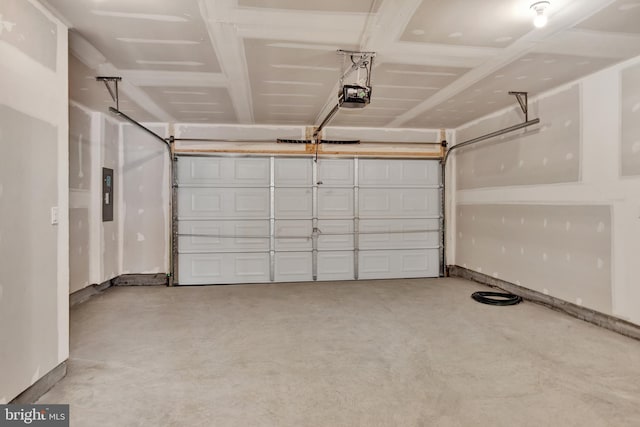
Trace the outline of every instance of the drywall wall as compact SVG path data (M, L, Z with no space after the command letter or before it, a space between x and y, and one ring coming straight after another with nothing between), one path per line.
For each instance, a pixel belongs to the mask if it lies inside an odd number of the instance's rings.
M20 0L3 0L0 4L1 27L0 42L0 144L3 148L0 171L0 403L8 402L68 358L68 286L69 282L68 177L68 151L67 28L34 1ZM51 207L58 207L58 225L51 224Z
M111 101L103 98L108 92L102 83L94 81L97 73L71 53L69 57L70 105L70 167L72 203L71 253L74 258L71 262L71 293L90 285L105 282L121 274L154 273L165 273L169 271L169 229L170 213L169 160L166 149L156 140L137 128L106 113ZM102 169L106 167L114 170L114 220L102 222ZM149 125L159 133L166 134L168 127L164 125Z
M113 195L114 215L113 221L102 221L102 169L106 167L114 170L114 181L117 185L120 175L120 136L119 123L105 115L92 110L70 99L69 112L69 180L70 202L69 206L70 226L70 294L90 285L103 283L120 275L120 263L121 255L119 242L121 193L116 190ZM76 84L71 72L70 86Z
M170 161L167 149L160 141L133 125L125 124L123 128L122 186L120 187L123 195L122 204L122 273L129 274L169 273L169 263L170 222L171 218L170 205ZM167 125L155 125L149 124L149 128L164 137L168 131Z
M581 131L580 124L580 87L575 84L554 95L535 100L530 105L530 116L540 118L542 124L534 130L522 131L515 134L506 134L486 143L481 150L471 150L457 158L456 179L458 189L465 189L521 185L547 184L579 181ZM457 131L456 139L461 142L523 121L521 109L511 109L506 112L489 120L483 120L464 127Z
M521 131L504 139L464 149L455 156L449 186L457 189L448 205L451 220L448 238L448 262L575 303L640 325L640 284L637 279L637 257L640 251L640 170L636 147L640 146L639 107L640 58L636 58L539 96L529 117L541 117L541 123L536 130ZM464 126L455 133L458 141L523 121L515 109L508 109Z
M461 266L498 278L509 277L514 284L523 285L522 280L527 282L528 287L545 294L583 305L607 314L612 312L611 273L612 236L611 231L611 210L610 206L578 205L487 204L476 205L459 205L456 218L457 224L458 257L463 261ZM473 264L469 264L463 260L472 260Z
M75 292L89 285L103 283L121 274L154 273L168 273L170 204L169 185L169 162L166 149L156 140L130 125L124 125L101 113L90 110L72 100L70 104L70 220L70 293ZM102 167L114 169L114 221L102 222ZM166 125L155 126L156 131L166 133Z
M103 114L98 114L101 124L100 131L100 157L101 161L97 176L102 177L102 167L114 169L114 182L115 190L113 200L113 221L101 222L100 233L100 273L97 283L102 283L114 278L121 274L120 264L122 255L120 251L120 208L122 201L122 191L119 191L119 182L122 176L120 157L121 148L120 125ZM97 189L102 197L102 179ZM101 219L101 209L99 213Z
M72 103L69 107L69 230L70 260L69 264L70 280L70 294L91 284L91 220L94 214L91 201L92 181L95 177L92 168L92 145L96 143L92 138L93 114Z
M69 54L69 179L70 201L70 292L72 293L90 285L103 283L121 274L120 266L122 255L119 235L120 231L120 207L122 194L119 190L113 193L114 216L113 221L102 221L102 169L106 167L114 170L114 183L118 184L121 176L120 141L120 123L106 113L110 99L104 100L104 96L109 94L103 84L95 80L96 72L76 58L73 54ZM103 109L97 112L91 107L97 105Z

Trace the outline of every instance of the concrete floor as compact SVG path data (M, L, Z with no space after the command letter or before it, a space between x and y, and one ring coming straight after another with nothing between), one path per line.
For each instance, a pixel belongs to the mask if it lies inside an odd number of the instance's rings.
M71 354L68 376L41 399L39 403L71 403L72 426L492 426L617 426L640 426L640 343L528 302L514 307L491 307L474 302L469 294L484 287L458 279L435 279L172 288L156 287L114 288L71 310Z

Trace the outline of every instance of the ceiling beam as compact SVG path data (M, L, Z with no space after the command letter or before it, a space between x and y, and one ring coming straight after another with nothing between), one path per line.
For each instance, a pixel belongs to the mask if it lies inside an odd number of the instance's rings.
M237 28L233 21L234 11L237 7L237 2L233 0L199 0L200 10L208 31L211 42L222 69L228 80L228 90L233 104L237 119L240 123L249 124L254 123L252 94L243 40L238 33Z
M361 49L368 51L378 51L389 50L390 47L399 41L407 25L421 4L423 0L384 0L381 4L377 14L371 15L373 22L368 29L368 34L363 34Z

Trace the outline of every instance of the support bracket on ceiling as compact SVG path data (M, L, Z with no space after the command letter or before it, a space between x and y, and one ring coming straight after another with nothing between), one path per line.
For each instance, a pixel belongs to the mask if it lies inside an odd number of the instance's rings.
M516 98L525 116L525 122L528 122L528 92L509 91L509 95L514 95Z
M368 51L355 51L339 49L337 52L340 56L341 55L350 57L351 65L345 70L343 70L343 73L340 79L341 84L350 74L357 70L361 68L366 68L368 73L367 80L367 84L370 85L370 78L371 70L373 66L373 59L376 55L376 52Z
M97 76L95 80L104 82L105 85L111 97L116 104L116 110L119 110L119 99L118 86L118 82L122 80L122 77ZM113 83L113 88L112 86Z

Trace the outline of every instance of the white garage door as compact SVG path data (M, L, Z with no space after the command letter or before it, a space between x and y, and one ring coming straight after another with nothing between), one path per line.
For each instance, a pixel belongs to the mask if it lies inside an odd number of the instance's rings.
M352 159L319 159L317 164L310 158L257 157L253 158L180 156L177 165L178 201L178 261L177 282L182 285L360 279L437 277L439 273L440 192L439 188L440 167L438 160Z

